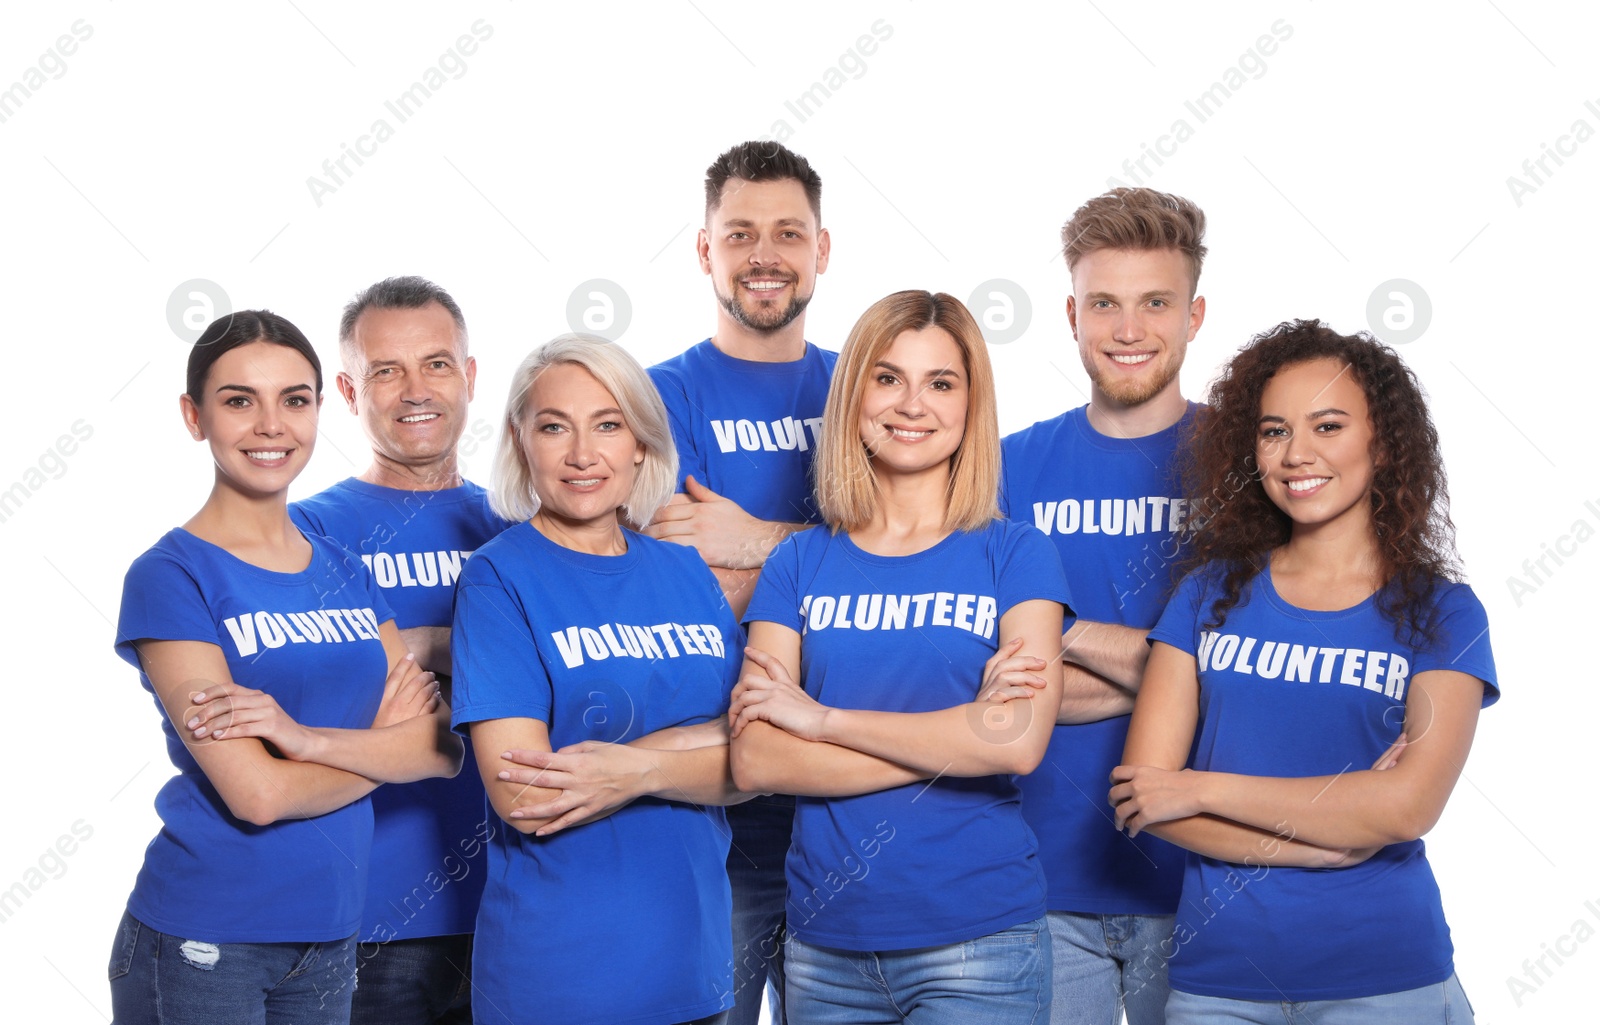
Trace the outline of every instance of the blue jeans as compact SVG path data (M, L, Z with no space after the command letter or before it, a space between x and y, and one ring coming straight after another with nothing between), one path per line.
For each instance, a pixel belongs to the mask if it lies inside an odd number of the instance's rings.
M350 1025L471 1025L471 966L472 934L392 940L382 943L358 944L358 981L351 1007Z
M1173 990L1167 1005L1167 1021L1172 1025L1385 1025L1404 1022L1408 1025L1473 1025L1474 1013L1455 974L1442 983L1399 992L1363 998L1299 1002L1242 1000L1195 995Z
M726 809L732 838L727 863L733 903L733 978L735 1005L728 1013L728 1025L757 1025L764 991L769 988L772 1025L785 1025L783 952L786 896L785 859L790 846L794 815L794 797L775 795L755 799Z
M271 1025L344 1025L349 1019L351 995L355 980L355 935L341 941L314 943L214 943L161 934L125 912L117 931L109 966L114 1025Z
M1161 946L1173 935L1173 915L1107 915L1052 911L1047 915L1053 944L1053 988L1055 996L1051 1011L1051 1025L1117 1025L1125 1011L1129 1025L1162 1025L1168 994L1166 961Z
M895 951L861 952L809 945L791 935L786 953L786 994L790 1020L798 1025L1040 1025L1048 1019L1051 997L1051 939L1046 920L1042 918L963 943Z

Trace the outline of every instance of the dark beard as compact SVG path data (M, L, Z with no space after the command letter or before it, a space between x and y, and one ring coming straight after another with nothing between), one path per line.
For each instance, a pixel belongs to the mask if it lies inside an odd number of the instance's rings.
M773 314L759 315L760 319L751 316L733 294L725 298L718 296L719 300L730 317L741 326L762 333L774 333L788 326L802 314L810 300L809 296L803 297L796 295L785 308Z

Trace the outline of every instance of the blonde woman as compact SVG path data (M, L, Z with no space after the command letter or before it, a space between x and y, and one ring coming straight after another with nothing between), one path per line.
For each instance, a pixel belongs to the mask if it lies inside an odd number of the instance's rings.
M796 823L788 862L787 1013L794 1022L1038 1022L1049 1017L1051 961L1043 876L1034 836L1022 818L1016 780L1040 763L1055 722L1061 682L1057 653L1068 592L1057 557L1042 533L997 517L998 435L992 378L981 334L967 309L950 295L906 290L875 303L857 322L841 354L826 408L817 462L818 498L825 524L787 538L769 557L747 613L751 648L731 709L734 775L743 789L797 794ZM1024 700L990 701L996 687Z
M718 1018L731 1003L731 898L724 864L729 845L723 805L743 799L730 783L725 712L739 666L740 632L710 571L691 548L659 542L637 532L670 497L676 478L675 454L663 404L644 371L624 350L599 338L566 335L534 351L516 371L502 426L490 501L499 515L520 521L477 550L458 583L453 632L454 725L472 740L490 803L505 825L492 840L473 949L474 1015L486 1021L656 1025Z

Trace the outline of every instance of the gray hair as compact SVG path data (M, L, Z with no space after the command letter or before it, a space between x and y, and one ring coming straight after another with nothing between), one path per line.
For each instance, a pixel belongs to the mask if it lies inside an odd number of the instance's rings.
M678 466L677 455L665 406L645 369L621 347L595 335L565 333L531 352L515 371L502 420L489 493L491 507L499 516L511 520L529 520L538 510L542 501L533 488L531 475L521 439L525 406L536 378L550 367L563 364L581 366L612 394L632 435L643 445L646 452L622 511L629 525L639 529L650 522L676 489Z
M345 306L339 328L341 356L348 367L354 344L354 331L360 316L369 308L384 309L418 309L435 302L449 312L456 326L457 336L464 356L467 346L467 327L460 307L447 291L432 281L416 275L388 277L361 291Z

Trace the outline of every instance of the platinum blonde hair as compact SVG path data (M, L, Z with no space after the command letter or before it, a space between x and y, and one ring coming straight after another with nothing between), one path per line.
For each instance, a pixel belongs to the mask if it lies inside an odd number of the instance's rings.
M649 523L674 492L677 484L677 455L665 406L644 368L619 345L590 334L564 334L537 348L524 359L514 374L500 428L489 497L491 506L498 515L511 520L529 520L539 509L542 501L535 491L521 436L525 423L525 408L535 380L548 368L564 364L582 367L611 393L631 433L646 449L628 497L621 508L626 523L637 529Z

